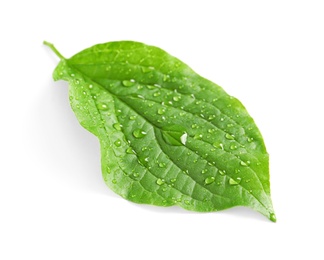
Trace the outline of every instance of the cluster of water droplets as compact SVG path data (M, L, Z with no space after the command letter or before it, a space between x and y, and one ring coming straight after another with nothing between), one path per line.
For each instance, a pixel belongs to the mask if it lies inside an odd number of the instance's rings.
M220 185L224 183L223 181L218 181L218 176L226 177L227 183L231 186L236 186L241 184L243 178L239 176L228 175L225 170L218 170L216 175L212 176L208 176L208 172L207 169L203 169L200 173L207 175L204 180L204 185ZM235 135L228 132L224 132L224 141L217 141L212 143L213 147L210 151L215 151L214 149L226 150L225 148L232 151L236 150L242 146L236 141ZM128 80L123 80L122 85L127 88L136 87L140 90L145 87L152 91L152 98L159 98L162 94L160 84L155 84L143 86L142 84L138 84L133 78ZM205 138L211 138L219 130L216 128L202 129L201 133L196 131L201 127L197 123L193 123L191 127L196 133L192 138L196 140L202 140ZM169 107L165 106L165 102L161 102L162 105L156 109L156 114L160 117L158 122L162 123L166 121L166 117L168 114ZM159 186L164 186L173 187L177 179L173 178L167 181L163 178L157 178L156 183ZM147 132L140 128L135 128L132 132L132 136L137 139L141 139L147 137ZM167 105L171 105L175 102L181 101L181 96L175 91ZM187 132L184 132L179 138L177 143L186 144L188 136ZM238 167L250 167L251 162L248 160L240 160ZM142 69L143 73L149 73L153 71L154 67L143 67ZM211 121L217 119L216 114L206 115L206 119ZM116 130L121 131L123 127L119 122L112 125ZM167 164L166 162L157 162L157 168L166 168ZM107 110L107 105L103 103L99 103L98 108L103 111ZM122 147L122 141L118 139L113 142L116 147ZM130 146L126 150L127 154L137 154ZM149 162L149 157L146 157L139 161L144 165ZM234 127L233 123L229 122L226 125L229 130ZM253 137L247 137L247 142L251 143L254 141ZM136 120L137 116L134 115L129 116L129 120ZM186 111L178 113L180 117L186 115ZM221 123L225 121L225 117L221 117L218 119ZM201 106L201 100L198 100L194 103ZM179 145L168 141L166 143L170 145ZM240 169L235 169L236 174L240 173ZM147 105L151 107L155 104L151 102ZM133 177L138 177L138 173L133 173ZM251 179L246 179L244 183L248 183ZM194 159L194 163L198 163L198 159ZM205 117L202 112L201 117ZM189 174L188 169L185 174ZM191 98L195 98L193 94ZM250 194L253 190L249 190ZM142 95L141 98L145 99Z

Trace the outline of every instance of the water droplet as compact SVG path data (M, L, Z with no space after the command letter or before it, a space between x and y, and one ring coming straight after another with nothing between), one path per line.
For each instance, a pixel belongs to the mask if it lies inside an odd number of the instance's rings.
M161 162L157 165L161 168L163 168L167 165L163 162Z
M107 166L106 169L106 173L109 174L111 173L111 171L110 167Z
M250 161L245 161L247 162L242 161L241 160L240 165L246 167L250 165Z
M147 88L151 90L157 88L155 86L151 85L147 85Z
M122 126L122 125L118 123L114 123L113 126L116 130L120 131Z
M156 182L157 184L161 186L162 185L165 183L165 180L160 178L158 178Z
M238 185L241 181L241 178L237 178L237 179L230 178L229 180L229 184L232 186Z
M163 77L163 81L169 81L170 80L170 76L168 75L164 75Z
M208 118L208 120L212 120L217 116L215 115L210 115Z
M125 87L130 87L134 85L135 84L135 80L133 79L129 79L131 80L123 80L122 83Z
M192 130L193 129L199 128L197 124L192 124L191 128L192 126Z
M270 220L274 222L276 222L276 215L273 213L271 213L270 216Z
M136 178L139 177L139 173L135 172L134 174L133 172L133 176Z
M203 174L207 172L209 170L205 169L204 169L200 172Z
M240 173L240 170L239 169L235 169L235 173Z
M207 177L205 180L205 184L208 185L214 182L215 181L215 177L211 176L212 177Z
M114 142L115 146L120 147L121 145L121 141L119 139Z
M170 180L172 183L176 182L176 180L178 179L174 178Z
M231 123L226 125L228 126L226 127L231 127L235 126Z
M226 139L230 140L234 140L234 136L229 134L230 133L226 133L225 136Z
M162 136L166 143L170 144L171 145L178 146L185 145L187 141L187 135L186 130L183 126L179 125L171 125L163 127L162 132Z
M133 115L129 117L130 120L134 120L138 117L135 115Z
M174 96L173 99L175 101L179 101L181 98L181 96Z
M112 181L113 184L116 184L117 182L116 178L115 180L114 178Z
M166 109L164 108L159 108L157 112L160 116L161 115L165 113L166 111Z
M230 145L230 149L233 150L237 149L237 146L235 144L231 144L233 145Z
M157 97L161 95L160 91L156 91L158 92L154 92L153 95L155 97Z
M145 137L147 133L141 129L136 129L133 131L133 135L134 137L139 139L144 137L144 135Z
M98 104L98 109L102 110L105 111L103 110L108 110L108 106L106 104L102 103L100 104Z
M251 137L250 139L250 137L246 140L250 143L253 142L254 138Z
M201 140L203 136L202 134L198 134L198 133L194 135L194 139L199 140Z
M224 118L220 118L220 121L224 121Z
M190 203L190 201L188 200L184 200L184 203L187 205L191 204Z
M148 148L148 147L145 146L141 148L141 152L142 150L143 152L149 149Z
M91 83L88 87L89 89L93 89L93 85Z
M185 114L185 112L180 112L179 114L180 116L184 116Z
M152 66L148 67L142 67L142 72L144 73L148 73L154 70L154 67L150 67Z
M126 150L126 153L129 154L136 154L134 150L130 147L129 146Z
M222 176L224 176L226 173L226 171L224 170L219 170L218 173Z
M214 147L220 149L224 150L224 147L222 143L214 142L213 145Z

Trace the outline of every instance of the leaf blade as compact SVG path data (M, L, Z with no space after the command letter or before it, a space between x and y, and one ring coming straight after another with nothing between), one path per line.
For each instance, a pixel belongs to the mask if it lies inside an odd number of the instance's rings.
M203 211L216 211L239 205L251 207L273 220L273 210L270 195L269 170L268 155L260 132L242 104L236 99L230 96L220 87L197 74L185 64L158 48L135 42L112 42L91 47L75 55L70 59L61 61L54 73L54 78L69 81L70 89L71 105L81 124L99 138L101 145L103 177L111 189L125 198L135 202L166 206L177 205L190 210ZM187 134L185 143L177 142L175 146L169 138L180 139L179 131L168 131L166 140L165 129L176 126L184 127L181 131ZM123 127L114 128L116 124Z

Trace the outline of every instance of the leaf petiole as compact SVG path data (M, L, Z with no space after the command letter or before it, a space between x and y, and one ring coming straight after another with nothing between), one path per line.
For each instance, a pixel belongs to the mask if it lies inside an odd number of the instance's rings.
M48 46L60 59L64 59L66 58L62 55L61 54L55 47L53 44L46 41L43 41L43 44Z

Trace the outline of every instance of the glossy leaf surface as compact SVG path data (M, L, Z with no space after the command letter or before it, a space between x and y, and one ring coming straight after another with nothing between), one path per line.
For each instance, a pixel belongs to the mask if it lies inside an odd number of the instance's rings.
M200 211L217 211L236 206L246 206L258 211L273 221L275 217L270 196L269 171L269 158L260 132L242 104L237 99L230 96L219 86L195 73L192 69L182 62L159 48L132 41L121 41L96 45L81 52L68 59L59 54L52 44L46 43L57 53L61 60L54 72L54 79L68 81L71 106L81 125L98 137L101 145L101 160L103 177L108 186L119 195L133 202L167 206L177 205L189 210Z

